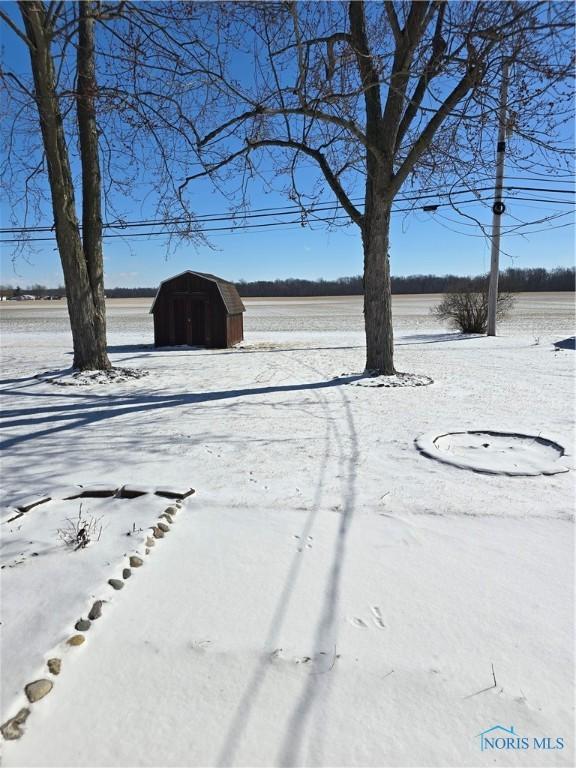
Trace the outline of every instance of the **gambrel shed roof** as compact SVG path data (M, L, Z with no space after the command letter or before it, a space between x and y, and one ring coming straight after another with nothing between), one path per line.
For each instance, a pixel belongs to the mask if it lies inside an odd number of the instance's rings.
M234 284L214 275L190 270L187 270L161 282L149 313L153 313L154 307L164 285L175 279L187 274L191 274L210 281L216 284L228 314L233 315L241 313L245 311L245 307Z

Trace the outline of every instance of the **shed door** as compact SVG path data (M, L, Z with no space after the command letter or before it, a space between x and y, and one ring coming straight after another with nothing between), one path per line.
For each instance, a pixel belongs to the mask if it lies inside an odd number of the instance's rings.
M194 346L197 345L203 345L206 343L205 324L205 302L198 300L189 300L189 315L190 319L189 326L189 344Z
M175 295L173 301L173 307L174 337L172 343L175 345L187 345L194 346L206 344L206 304L203 300L195 299L188 295Z
M175 345L186 345L190 344L189 337L190 333L189 330L191 323L190 298L184 295L175 295L173 298L173 309L174 337L172 343Z

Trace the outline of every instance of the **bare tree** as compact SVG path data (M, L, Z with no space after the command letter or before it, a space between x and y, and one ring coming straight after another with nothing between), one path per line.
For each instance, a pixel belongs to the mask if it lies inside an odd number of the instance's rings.
M183 213L176 188L183 173L174 139L183 135L171 125L168 131L159 117L166 105L176 105L167 68L162 65L164 54L163 39L171 35L154 16L160 10L151 5L145 20L137 3L84 1L63 3L22 0L19 4L21 26L15 14L0 8L0 19L29 50L30 73L16 72L6 56L0 70L8 150L0 162L0 183L6 198L12 205L11 222L19 233L13 258L26 257L36 241L34 225L46 223L45 201L50 200L57 244L63 270L74 349L74 367L80 369L108 369L103 254L103 218L121 234L134 203L145 199L162 221ZM188 208L173 230L178 239L205 242ZM155 33L154 46L141 42ZM81 214L77 212L76 198L81 198Z
M94 102L97 89L95 73L93 2L80 2L63 15L63 3L44 3L39 0L18 3L24 28L19 28L8 14L2 11L0 16L27 46L34 86L31 92L17 76L3 70L3 80L18 89L20 97L28 97L35 106L42 139L43 157L30 175L37 175L46 167L54 220L54 229L63 270L74 349L73 367L80 369L109 369L110 365L106 350L106 331L102 245L101 188L97 131ZM82 234L76 211L74 183L64 125L65 115L70 109L57 89L57 76L52 42L58 36L69 42L77 35L76 52L77 92L73 94L75 99L82 174ZM65 51L61 56L60 67L70 65L69 57Z
M342 214L360 229L364 254L364 309L367 347L366 368L384 375L394 374L389 254L390 223L394 200L403 188L414 183L467 183L491 172L500 70L505 56L511 63L509 115L515 131L510 153L519 168L528 168L566 150L560 127L571 119L573 8L570 3L429 1L368 3L356 0L349 2L319 2L184 4L145 4L138 6L132 20L141 44L143 26L150 30L146 39L165 69L154 86L157 98L166 77L175 100L165 99L160 114L143 100L138 101L139 114L148 114L156 129L172 127L179 138L180 157L200 166L185 175L179 187L179 203L185 211L192 180L207 176L230 193L239 207L246 202L247 183L259 175L264 157L271 158L286 194L300 205L303 224L314 220L314 206L327 192L336 198ZM319 170L315 184L299 170L307 164Z

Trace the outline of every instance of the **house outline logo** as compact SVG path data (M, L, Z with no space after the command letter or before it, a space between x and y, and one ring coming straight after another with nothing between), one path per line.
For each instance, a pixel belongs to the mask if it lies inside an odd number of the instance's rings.
M564 737L552 737L545 735L526 737L528 736L519 736L515 731L514 726L507 727L500 724L497 724L477 734L477 738L480 738L480 745L481 751L492 750L527 750L531 749L538 750L563 750L566 746Z
M481 740L481 751L484 751L486 747L486 743L485 741L486 735L495 731L503 731L508 737L517 738L517 736L514 730L514 726L510 726L510 728L507 728L499 724L498 724L478 734Z

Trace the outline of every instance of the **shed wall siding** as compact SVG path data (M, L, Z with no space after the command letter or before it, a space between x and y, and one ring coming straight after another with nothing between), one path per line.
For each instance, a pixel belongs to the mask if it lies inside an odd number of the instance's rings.
M243 315L241 313L234 315L229 315L227 318L228 338L228 342L227 346L230 347L242 341L243 339Z
M218 285L213 281L192 273L185 273L163 283L156 298L153 309L154 321L154 346L169 346L185 344L219 348L231 347L243 339L243 329L242 314L229 315Z

